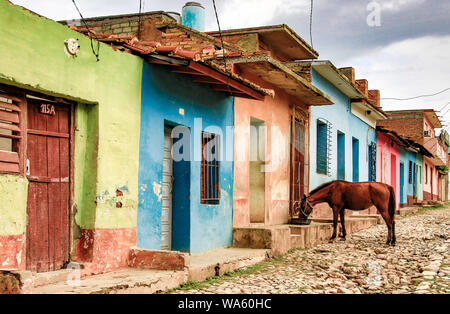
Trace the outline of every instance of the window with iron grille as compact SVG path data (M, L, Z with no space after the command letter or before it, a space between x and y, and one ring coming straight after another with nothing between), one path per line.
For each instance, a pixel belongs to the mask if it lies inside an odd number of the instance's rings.
M1 93L0 90L0 172L11 173L21 173L22 151L22 134L21 99Z
M409 171L408 180L409 184L412 184L413 170L413 165L412 161L409 161Z
M220 153L220 146L219 148L220 140L219 135L203 132L202 133L202 151L201 174L201 204L215 205L219 204L220 200L220 163L219 159Z
M428 165L426 165L425 170L425 184L428 184Z
M324 119L317 119L317 145L316 160L317 164L316 169L319 174L331 175L330 163L331 151L331 128L332 124Z
M376 182L377 168L376 169L377 163L377 144L374 142L372 142L369 146L369 181Z

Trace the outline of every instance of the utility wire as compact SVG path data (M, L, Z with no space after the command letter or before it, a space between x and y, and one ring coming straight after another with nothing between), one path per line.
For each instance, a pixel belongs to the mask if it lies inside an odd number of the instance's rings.
M97 63L100 59L99 60L100 50L100 43L98 40L97 36L91 31L86 22L77 5L75 1L76 0L72 0L73 3L75 7L81 18L82 23L83 23L86 28L87 29L90 40L91 46L92 51L95 56L97 60ZM93 37L96 39L97 43L97 51L95 51L92 37Z
M212 0L216 18L217 23L219 31L221 42L223 55L224 65L226 73L228 73L227 66L226 54L224 44L220 23L216 6L215 0ZM229 90L229 81L231 74L232 73L229 73L227 85L227 86Z
M450 87L438 92L433 94L427 95L421 95L409 98L382 98L382 100L389 100L404 101L417 99L422 98L431 97L436 96L450 90Z
M313 14L314 4L313 0L311 0L310 13L310 42L312 49L313 47L313 37L312 33L313 33L312 31L313 19Z
M138 39L140 39L141 31L141 23L142 7L142 0L139 0L139 12L138 27L138 31L137 35Z

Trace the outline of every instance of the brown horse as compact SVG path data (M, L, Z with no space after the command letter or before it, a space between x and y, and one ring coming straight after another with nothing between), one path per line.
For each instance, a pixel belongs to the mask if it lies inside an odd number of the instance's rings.
M324 184L311 191L309 196L304 195L300 208L300 218L305 219L309 216L314 208L313 206L320 203L327 203L333 209L333 234L330 241L336 239L336 232L339 214L342 227L342 234L339 236L345 240L346 234L344 217L346 209L357 211L361 211L369 208L374 205L383 218L388 228L388 238L386 244L394 246L396 242L394 217L396 208L395 193L393 188L386 184L376 182L354 183L343 181L334 181Z

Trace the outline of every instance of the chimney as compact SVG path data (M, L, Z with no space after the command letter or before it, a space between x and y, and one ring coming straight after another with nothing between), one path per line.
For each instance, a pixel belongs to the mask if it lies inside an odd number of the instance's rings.
M380 108L381 110L380 99L380 91L378 90L369 90L368 92L368 96L369 102L377 108Z
M359 90L368 98L368 81L364 79L360 80L356 80L356 82L355 82Z
M206 21L205 16L205 9L200 3L196 2L187 2L184 6L182 10L182 24L188 27L196 30L201 32L205 32L205 25Z
M355 69L352 67L344 67L346 68L342 68L338 69L342 72L342 74L348 78L351 83L355 84Z

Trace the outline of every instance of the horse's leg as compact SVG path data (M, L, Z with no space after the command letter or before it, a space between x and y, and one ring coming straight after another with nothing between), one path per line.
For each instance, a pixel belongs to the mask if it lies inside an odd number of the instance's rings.
M387 226L388 230L388 236L386 244L389 245L391 244L392 240L392 235L393 223L392 219L391 219L387 209L383 211L384 210L380 210L377 206L377 208L380 214L383 218Z
M395 227L395 221L392 221L392 230L391 245L394 246L396 245Z
M344 208L340 210L340 218L342 230L342 234L340 236L344 241L346 238L345 220L345 210Z
M335 207L333 207L333 233L331 239L330 237L330 241L332 241L336 238L337 232L338 217L339 213L339 209Z

